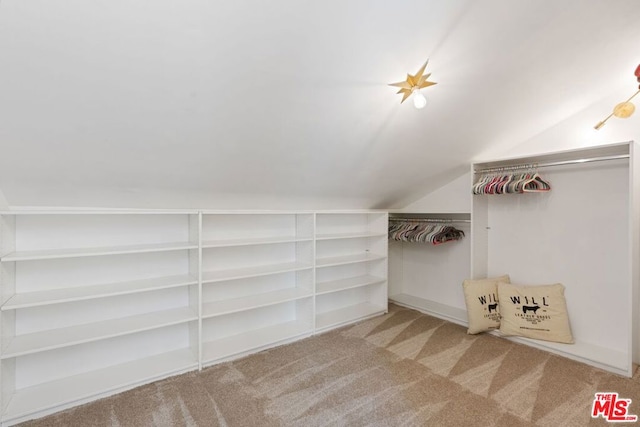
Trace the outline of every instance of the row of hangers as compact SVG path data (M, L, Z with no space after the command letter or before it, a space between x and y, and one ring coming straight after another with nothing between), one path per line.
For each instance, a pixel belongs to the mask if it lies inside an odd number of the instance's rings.
M474 195L485 194L505 194L522 193L547 192L551 190L551 186L549 182L542 178L533 165L523 165L525 166L512 167L488 171L482 174L474 184L472 190Z
M426 219L416 219L390 218L388 235L390 240L409 242L428 243L436 245L450 241L459 240L465 236L464 231L457 229L451 225L452 220Z

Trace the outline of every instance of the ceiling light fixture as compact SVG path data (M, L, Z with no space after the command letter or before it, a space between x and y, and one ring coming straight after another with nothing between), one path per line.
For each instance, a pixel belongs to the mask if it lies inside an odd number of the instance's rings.
M635 105L630 102L634 97L640 93L640 85L638 91L625 101L618 104L613 108L613 112L603 120L593 127L598 130L613 116L620 118L627 118L631 116L635 111ZM639 64L635 71L635 76L640 84L640 66Z
M424 72L428 63L428 59L423 66L418 71L415 75L407 74L406 80L401 82L389 84L390 86L401 87L397 94L403 94L401 102L402 103L413 94L414 96L414 106L419 109L424 108L427 102L425 96L420 91L420 89L437 84L426 80L431 76L431 72L425 75Z

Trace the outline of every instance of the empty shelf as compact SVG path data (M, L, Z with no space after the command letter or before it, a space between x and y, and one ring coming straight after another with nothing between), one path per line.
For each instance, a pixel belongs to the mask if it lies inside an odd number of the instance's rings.
M60 303L84 300L143 292L197 284L197 279L187 275L171 276L106 284L74 287L15 294L2 306L2 310L9 310Z
M386 308L382 306L379 306L366 302L341 308L323 313L318 313L316 317L316 332L326 329L334 327L378 314L382 314L386 312Z
M104 396L120 390L130 388L162 378L198 368L198 363L191 349L182 349L162 354L60 379L18 390L14 393L2 418L3 422L18 421L20 417L31 415L37 412L53 409L61 405L77 403L82 400L95 396Z
M320 234L316 235L316 240L323 240L344 239L357 238L380 237L387 237L387 232L382 233L378 232L369 232L363 231L365 232L336 233L332 233Z
M122 318L38 332L16 336L8 339L8 343L2 353L2 359L17 357L22 355L50 350L67 346L85 343L158 328L196 320L198 316L196 311L188 307L178 308Z
M364 253L353 255L340 256L334 257L320 258L316 260L316 267L324 267L340 265L363 262L366 262L379 260L386 259L386 257L381 255L372 254L367 252L368 253Z
M202 241L202 245L203 249L210 248L257 245L283 243L289 243L311 241L312 237L303 238L292 236L277 236L275 237L249 238L221 239L217 240Z
M312 329L310 325L299 321L291 321L284 323L249 331L244 333L231 336L203 343L203 363L208 363L225 358L251 350L260 348L269 345L274 345L281 341L312 333Z
M13 252L3 256L0 261L4 262L50 259L113 255L137 253L159 252L192 249L198 249L198 244L187 242L175 242L169 243L134 245L130 245L106 247L76 248L55 249L47 250L23 251Z
M295 262L285 263L230 269L202 272L202 282L205 283L252 277L267 275L313 268L310 264Z
M288 288L265 293L236 298L205 303L203 304L202 317L204 318L228 314L257 308L289 301L310 297L313 295L311 289L295 288Z
M316 288L316 294L323 294L349 289L366 286L379 283L383 283L387 280L383 278L365 275L366 276L362 276L317 283Z

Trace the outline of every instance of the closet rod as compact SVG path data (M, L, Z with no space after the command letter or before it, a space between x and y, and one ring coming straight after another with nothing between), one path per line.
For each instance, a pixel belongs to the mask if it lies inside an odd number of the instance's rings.
M390 217L388 221L393 221L416 222L423 222L446 223L470 223L472 220L466 220L462 219L458 220L454 219L448 219L426 218L406 218Z
M623 154L621 155L617 155L571 160L551 162L515 165L511 166L489 168L483 169L478 169L474 170L475 173L494 172L532 168L538 168L585 163L603 161L623 159L628 159L630 154Z

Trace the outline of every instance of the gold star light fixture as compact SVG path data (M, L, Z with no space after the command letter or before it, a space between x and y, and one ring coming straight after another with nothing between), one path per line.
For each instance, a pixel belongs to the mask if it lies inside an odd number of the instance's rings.
M437 84L426 80L431 76L431 73L425 74L424 73L428 63L428 59L423 66L418 71L415 75L407 74L407 77L405 81L390 84L390 86L401 87L397 94L403 94L401 102L403 102L413 94L414 96L414 104L416 108L421 109L426 105L426 98L419 90Z
M639 89L630 97L625 101L618 104L613 108L613 112L603 120L594 126L595 129L598 130L613 116L620 118L628 118L634 113L635 109L635 105L630 102L634 97L640 93L640 85ZM634 73L639 84L640 82L640 66L639 64Z

